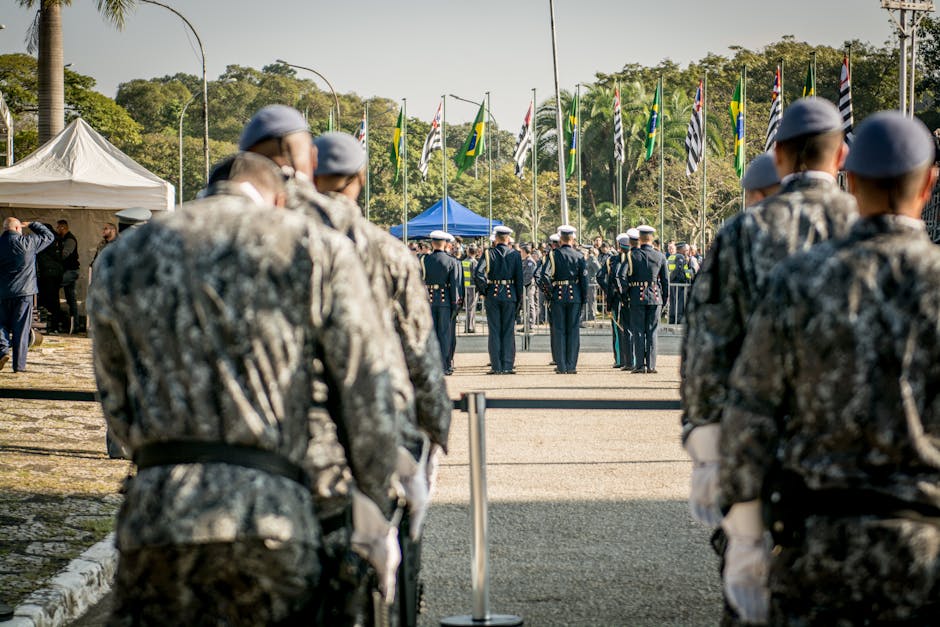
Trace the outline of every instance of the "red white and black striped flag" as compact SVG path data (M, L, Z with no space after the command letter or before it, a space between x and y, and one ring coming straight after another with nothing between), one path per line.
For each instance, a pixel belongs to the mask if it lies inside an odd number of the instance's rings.
M357 130L355 136L357 138L365 151L367 148L368 135L367 126L367 119L366 114L364 111L360 125Z
M533 132L532 123L534 104L535 103L531 102L519 133L513 159L515 163L515 173L517 177L524 178L524 167L526 163L529 151L533 145Z
M852 103L851 80L848 56L844 55L840 79L839 98L839 108L843 121L843 129L846 143L850 144L852 140L854 119L853 112Z
M685 141L685 145L687 152L687 176L691 177L691 175L697 171L699 164L703 160L705 145L703 111L703 83L700 81L693 104L691 118L689 124Z
M622 165L625 161L625 150L623 129L621 103L619 88L615 88L615 92L613 105L614 127L614 158L616 162Z
M428 173L430 156L434 150L439 150L443 148L441 127L443 100L439 105L435 116L432 122L430 130L423 147L419 163L419 169L423 177L426 178Z
M775 139L782 117L781 86L781 78L780 67L777 65L772 93L772 97L769 120L764 150L768 151L775 145Z

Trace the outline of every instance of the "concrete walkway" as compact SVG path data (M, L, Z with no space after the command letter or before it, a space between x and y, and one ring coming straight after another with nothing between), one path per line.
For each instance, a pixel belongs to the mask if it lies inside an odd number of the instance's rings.
M717 625L721 611L716 561L708 545L709 530L691 521L685 501L690 465L679 444L679 417L677 411L646 411L640 412L493 410L487 411L487 449L490 519L491 612L522 615L528 625ZM464 392L484 391L489 398L539 398L678 399L677 341L666 340L657 375L634 375L611 369L607 352L582 353L577 375L554 375L546 352L518 353L516 376L486 376L487 356L462 338L454 375L447 379L452 398ZM437 625L442 618L471 611L469 485L467 415L455 411L450 454L444 461L426 530L422 577L426 588L427 611L420 624ZM75 625L104 625L107 601L94 609ZM595 349L604 350L603 336Z

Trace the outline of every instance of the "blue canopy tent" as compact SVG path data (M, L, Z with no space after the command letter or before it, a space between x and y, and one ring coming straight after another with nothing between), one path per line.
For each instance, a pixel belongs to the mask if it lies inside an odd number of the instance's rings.
M494 219L491 224L487 219L475 213L448 196L447 215L447 225L446 232L463 237L486 237L490 235L490 225L495 227L504 224L500 221ZM444 229L443 202L439 201L408 222L408 239L415 239L427 238L431 231ZM402 224L390 227L390 233L399 239L402 235Z

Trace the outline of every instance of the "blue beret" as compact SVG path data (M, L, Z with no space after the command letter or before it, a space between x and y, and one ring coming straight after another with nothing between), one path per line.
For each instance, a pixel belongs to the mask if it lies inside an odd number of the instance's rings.
M288 106L275 104L267 106L256 112L243 131L239 143L239 150L246 150L265 140L273 138L280 138L296 132L309 130L306 120L300 112Z
M336 175L351 175L356 174L365 166L365 151L361 143L350 134L339 132L328 132L316 138L313 143L318 149L317 167L314 174L319 176Z
M742 188L749 191L760 190L779 184L780 180L776 167L773 154L768 152L761 154L753 159L748 165L745 173L741 181Z
M857 127L852 143L851 151L845 165L845 170L866 178L883 179L894 178L913 171L934 161L936 154L934 138L921 120L909 118L897 111L882 111L867 118Z
M779 142L807 135L818 135L842 129L843 120L838 108L830 101L820 98L801 98L792 104L785 110L775 139Z

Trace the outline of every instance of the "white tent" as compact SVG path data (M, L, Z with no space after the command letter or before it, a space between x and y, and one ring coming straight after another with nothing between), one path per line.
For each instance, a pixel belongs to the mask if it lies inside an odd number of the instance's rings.
M59 134L23 160L10 167L0 169L0 219L13 215L24 220L37 220L55 225L58 220L66 219L78 242L81 267L78 299L83 300L88 276L87 269L101 236L102 227L109 222L115 223L114 213L129 207L143 207L155 212L174 210L174 186L156 176L115 147L79 117L71 123Z

